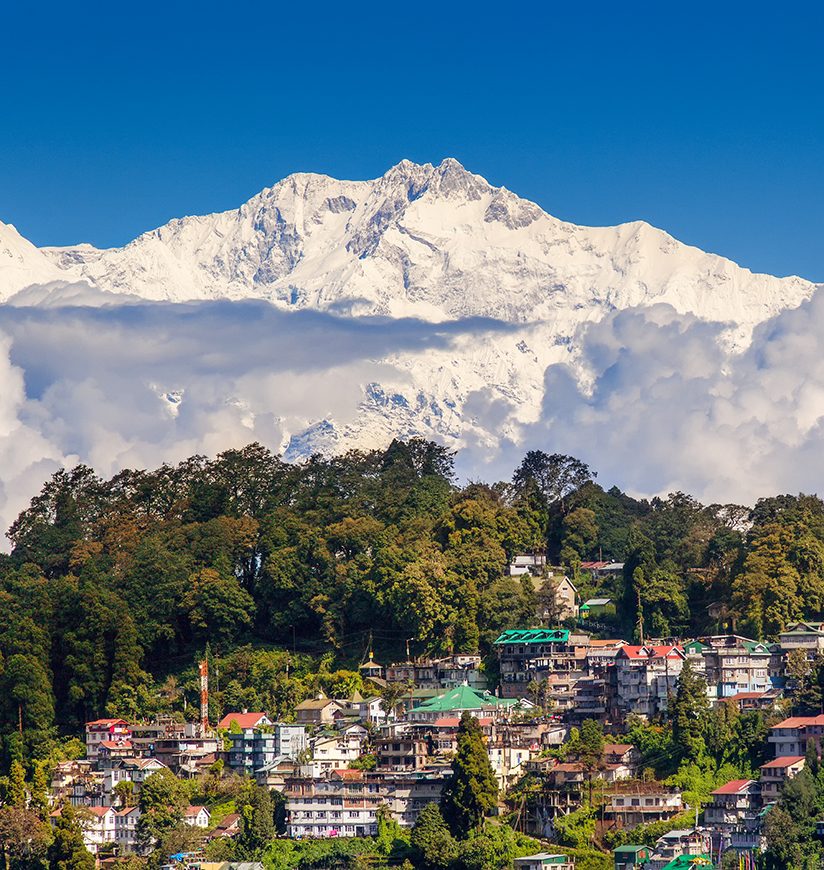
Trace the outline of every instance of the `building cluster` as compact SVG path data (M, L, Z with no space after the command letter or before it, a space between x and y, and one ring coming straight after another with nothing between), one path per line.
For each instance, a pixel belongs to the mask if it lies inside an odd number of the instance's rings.
M615 851L615 870L671 870L708 860L731 847L745 853L763 849L764 820L785 781L803 769L806 749L812 740L818 748L824 736L824 717L786 719L770 731L774 758L762 767L758 780L733 781L716 790L704 809L688 806L680 792L646 777L637 748L620 739L628 715L652 719L667 712L686 664L705 679L710 703L732 701L742 710L775 708L785 687L788 657L801 654L811 658L824 650L824 625L795 623L773 644L725 633L692 639L667 638L641 643L595 638L587 631L611 603L605 597L578 604L576 588L565 578L553 583L556 610L572 606L578 628L525 628L504 631L495 642L497 669L484 668L479 655L456 655L381 665L370 655L359 671L374 694L355 694L347 698L314 697L298 704L287 722L273 720L264 711L229 711L213 729L205 722L94 720L85 725L86 758L57 765L49 795L56 816L65 801L83 809L86 846L96 854L115 844L120 855L136 852L140 790L148 777L164 769L187 779L220 769L243 775L284 795L287 836L320 838L374 835L380 812L388 812L402 827L411 828L426 805L438 800L450 774L462 714L475 716L503 796L527 772L538 781L529 805L519 807L520 826L527 833L552 840L557 818L579 808L596 780L600 798L599 832L694 817L694 826L668 832L652 847L627 845ZM189 806L184 813L185 822L204 831L204 838L236 837L242 823L236 814L213 820L206 806ZM600 759L584 758L569 741L570 730L586 720L598 720L610 734ZM569 870L573 863L566 855L547 852L516 861L519 868L548 867ZM510 569L513 574L543 572L539 557L519 557ZM610 573L616 565L594 562L589 570Z

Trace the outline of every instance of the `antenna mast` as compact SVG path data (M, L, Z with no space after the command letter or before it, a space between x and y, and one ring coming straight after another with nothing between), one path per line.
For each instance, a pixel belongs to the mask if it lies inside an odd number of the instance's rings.
M208 695L208 660L205 659L199 662L200 686L200 705L201 727L201 736L205 736L210 731L209 720Z

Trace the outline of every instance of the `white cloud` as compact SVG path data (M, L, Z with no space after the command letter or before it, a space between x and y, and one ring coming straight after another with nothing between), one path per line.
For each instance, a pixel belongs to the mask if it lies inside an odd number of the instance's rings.
M824 291L819 291L811 300L756 327L750 347L738 355L723 350L724 325L703 322L664 305L613 313L600 322L588 325L579 337L578 370L560 364L547 368L545 397L540 422L524 428L521 442L474 464L472 473L508 472L529 447L572 453L590 463L607 486L614 482L636 494L649 495L682 489L706 501L753 503L759 497L780 492L820 492L824 478Z
M454 357L455 372L469 364L467 355L498 341L519 341L512 327L484 319L432 324L414 320L337 317L308 311L289 313L258 303L226 303L110 305L96 308L0 307L0 526L6 526L56 468L84 460L106 476L124 467L144 467L259 440L276 450L317 420L334 419L339 434L364 422L364 388L373 381L387 387L384 406L370 411L375 440L409 433L414 420L434 433L440 424L402 360ZM663 305L613 313L580 332L570 366L550 365L545 372L545 397L536 423L508 426L518 408L517 384L474 386L463 393L463 428L448 422L463 447L458 468L466 477L507 478L528 447L573 453L599 470L599 480L645 495L683 489L705 500L751 502L759 496L784 491L818 491L824 470L824 291L798 308L784 312L756 328L750 348L736 356L724 349L724 324L707 323ZM423 410L406 413L394 389L404 386ZM454 380L452 370L438 363L438 384L432 383L431 396ZM518 434L504 441L502 431Z

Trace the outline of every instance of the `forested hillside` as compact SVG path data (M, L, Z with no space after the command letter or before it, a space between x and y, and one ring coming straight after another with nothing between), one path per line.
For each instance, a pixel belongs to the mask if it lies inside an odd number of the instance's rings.
M507 483L457 485L451 453L432 443L414 440L377 451L287 464L259 445L148 471L125 471L104 482L84 465L55 475L10 528L11 555L0 557L0 714L4 769L13 759L46 757L60 738L78 732L83 721L106 713L136 717L176 711L196 717L195 663L205 652L212 659L212 714L245 706L285 712L320 688L339 693L359 687L356 669L371 646L381 662L404 655L407 640L413 652L489 650L501 629L535 623L540 585L506 575L513 554L541 549L578 584L582 598L600 591L618 601L616 618L603 628L633 636L641 614L647 636L693 635L727 625L754 636L771 636L791 619L820 615L824 605L824 502L813 496L777 496L753 506L701 505L684 493L642 502L597 484L594 471L572 458L531 451ZM607 588L596 586L579 563L601 557L625 562L624 573Z

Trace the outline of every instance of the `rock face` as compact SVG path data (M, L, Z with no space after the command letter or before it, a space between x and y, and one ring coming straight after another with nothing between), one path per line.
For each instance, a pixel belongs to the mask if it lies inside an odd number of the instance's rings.
M434 323L463 318L492 318L510 325L508 330L458 338L449 349L382 359L383 380L361 384L364 405L356 421L340 426L333 419L309 420L282 445L298 456L314 450L378 445L393 435L423 434L452 440L516 437L518 424L537 418L544 397L543 376L548 364L573 357L575 329L613 310L666 302L682 313L730 323L729 341L742 346L755 324L809 297L816 287L805 280L755 274L723 258L686 245L642 221L597 229L559 221L504 188L495 188L451 158L436 166L403 161L373 181L342 181L316 174L295 174L264 190L235 211L176 219L118 249L99 250L88 245L37 250L10 226L0 224L0 301L42 306L118 304L119 296L166 302L260 298L286 310L313 309L342 316L379 315L391 318L413 317Z

